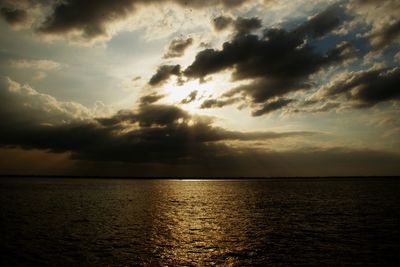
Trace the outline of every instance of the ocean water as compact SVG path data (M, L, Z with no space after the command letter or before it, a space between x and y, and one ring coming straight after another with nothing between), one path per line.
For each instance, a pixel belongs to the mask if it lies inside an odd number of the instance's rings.
M257 180L134 180L19 178L1 178L0 186L0 266L165 266L206 266L210 265L241 266L400 266L400 179L279 179Z

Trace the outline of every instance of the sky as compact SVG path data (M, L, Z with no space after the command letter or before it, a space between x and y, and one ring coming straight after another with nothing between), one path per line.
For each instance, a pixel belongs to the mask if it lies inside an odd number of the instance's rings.
M400 1L394 0L125 0L118 1L99 0L0 0L0 174L92 175L154 177L227 177L400 175Z

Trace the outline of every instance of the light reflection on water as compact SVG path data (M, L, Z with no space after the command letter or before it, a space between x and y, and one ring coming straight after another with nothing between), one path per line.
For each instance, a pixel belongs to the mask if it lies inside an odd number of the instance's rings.
M249 239L247 230L251 224L251 217L246 204L251 195L245 195L241 201L236 201L238 187L225 188L225 182L215 181L191 181L185 182L169 181L162 186L168 189L163 191L158 213L152 238L157 248L157 253L161 258L171 262L180 264L195 263L213 263L217 262L224 263L235 263L235 255L250 256L253 252L248 250L245 244ZM223 190L224 194L219 193Z
M0 182L0 229L2 238L1 245L0 265L42 264L53 265L253 265L343 265L357 263L361 265L396 265L400 236L399 195L400 183L394 180L353 180L349 179L329 180L243 180L235 181L197 180L96 180L6 179Z

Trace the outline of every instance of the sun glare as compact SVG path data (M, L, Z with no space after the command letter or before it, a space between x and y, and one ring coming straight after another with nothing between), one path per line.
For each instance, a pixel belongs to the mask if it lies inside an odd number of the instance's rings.
M199 80L192 80L187 82L183 85L178 85L175 81L171 82L164 86L164 90L167 95L165 101L172 104L179 105L186 110L193 112L199 113L201 104L205 100L211 98L218 98L223 91L230 87L229 76L222 75L209 80L204 82L199 82Z

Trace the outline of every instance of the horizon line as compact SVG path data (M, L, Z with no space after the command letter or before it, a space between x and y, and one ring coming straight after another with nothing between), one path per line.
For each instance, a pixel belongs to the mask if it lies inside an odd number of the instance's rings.
M344 179L355 178L359 179L366 178L397 178L400 176L394 175L351 175L347 176L343 175L337 176L338 175L328 176L252 176L248 177L242 176L224 176L206 177L190 176L186 177L172 176L122 176L118 175L114 176L108 175L67 175L35 174L0 174L0 178L64 178L105 179L116 179L149 180L225 180L246 180L279 179L330 179L335 178Z

